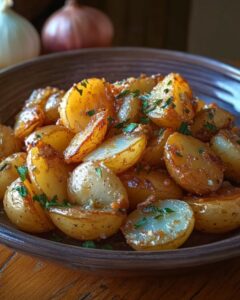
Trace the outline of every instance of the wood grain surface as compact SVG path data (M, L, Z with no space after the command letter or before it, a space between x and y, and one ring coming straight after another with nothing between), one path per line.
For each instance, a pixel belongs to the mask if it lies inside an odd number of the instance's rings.
M227 261L223 263L217 268L213 267L207 270L197 271L187 275L175 276L168 277L163 274L159 277L124 278L112 277L102 277L91 275L75 270L68 269L50 262L43 261L19 254L3 246L0 246L0 300L23 299L30 299L39 300L52 299L105 300L159 300L200 299L231 300L240 299L240 287L239 283L240 273L240 259L232 261Z

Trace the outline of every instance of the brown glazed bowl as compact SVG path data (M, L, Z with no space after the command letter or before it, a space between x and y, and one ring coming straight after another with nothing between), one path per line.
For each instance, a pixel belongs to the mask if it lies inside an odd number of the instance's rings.
M46 56L0 71L0 123L13 123L14 116L33 89L49 85L61 87L66 89L76 82L89 77L104 77L110 81L119 80L129 76L137 76L141 73L151 74L160 73L179 72L189 81L195 94L207 101L216 102L236 115L238 124L240 120L240 70L210 59L178 52L139 48L110 48L108 49L89 49ZM40 235L36 236L19 231L9 222L0 207L0 242L19 251L38 257L55 261L78 269L122 275L144 275L165 274L170 271L181 272L197 267L240 256L240 231L234 231L227 235L210 235L194 232L189 240L179 249L170 251L150 252L136 252L127 247L120 233L109 241L113 246L114 250L94 249L81 248L81 243L62 237L61 242L52 241L56 234Z

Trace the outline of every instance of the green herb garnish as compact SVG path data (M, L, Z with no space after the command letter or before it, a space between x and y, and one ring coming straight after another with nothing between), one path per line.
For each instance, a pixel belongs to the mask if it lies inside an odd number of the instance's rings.
M81 245L82 247L87 248L96 248L96 245L94 241L84 241Z
M165 104L163 104L161 108L163 108L163 109L167 107L171 104L172 104L173 100L173 97L169 97L166 101ZM174 102L173 104L175 105Z
M154 219L159 219L163 217L168 214L176 212L170 208L166 207L167 208L160 208L156 206L152 205L150 205L143 209L145 210L142 210L146 213L153 213L155 214Z
M191 131L189 130L189 126L186 122L182 122L180 126L178 131L183 134L187 135L191 135Z
M134 224L134 228L137 229L145 225L146 225L147 221L147 219L148 218L144 217L138 221Z
M124 90L122 91L114 98L119 99L130 94L132 92L129 90Z
M140 90L136 90L132 92L131 93L133 97L139 97L140 95Z
M26 187L24 186L19 186L14 190L18 191L19 194L24 198L28 195L28 191Z
M1 166L0 167L0 172L4 170L8 165L8 163L6 163Z
M198 151L199 154L202 154L204 152L204 148L199 148Z
M15 167L19 175L21 180L24 181L25 181L28 173L28 170L26 166L21 166L17 167L17 166Z
M92 110L90 110L85 113L89 116L93 116L96 112L94 109Z
M119 123L114 126L114 128L120 129L124 127L128 121L129 120L125 121Z
M49 200L45 194L41 194L33 196L33 200L39 202L43 208L48 209L52 207L71 207L71 205L67 200L63 200L63 202L58 202L58 199L56 195L50 200Z
M102 175L102 171L101 167L97 167L96 169L95 167L95 170L97 174L101 179Z
M203 126L208 130L212 132L216 132L217 131L217 127L213 124L208 122L206 122Z
M83 90L78 88L76 84L75 83L74 87L78 93L82 96Z
M138 124L136 123L131 123L129 124L125 127L123 129L124 132L129 133L130 133L138 127Z
M140 120L141 123L144 124L148 124L150 121L148 117L141 117Z
M107 119L109 123L110 126L114 121L114 117L113 119L110 115Z
M175 154L180 157L184 157L183 156L179 151L176 151Z
M88 81L89 80L86 79L82 80L80 84L84 87L86 88L88 83Z
M172 80L170 80L167 84L168 86L172 84Z
M43 136L42 135L38 133L34 135L36 136L35 137L39 139Z
M164 88L164 93L168 93L170 91L167 87L165 90Z

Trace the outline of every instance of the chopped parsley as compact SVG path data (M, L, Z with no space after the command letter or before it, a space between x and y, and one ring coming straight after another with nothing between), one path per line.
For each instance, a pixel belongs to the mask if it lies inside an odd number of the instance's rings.
M36 132L35 137L38 139L42 138L42 135L38 133L37 134Z
M142 210L146 213L153 213L155 215L154 218L155 219L159 219L168 214L174 213L175 211L170 208L166 207L167 208L160 208L156 206L152 205L150 205L143 209L145 210Z
M166 101L162 106L161 108L164 108L162 109L166 108L171 104L173 104L175 108L175 104L171 102L173 102L173 97L169 97Z
M110 115L107 119L109 123L110 126L114 121L114 117L113 119Z
M183 156L180 152L181 151L176 151L175 154L180 157L184 157Z
M130 133L135 130L138 126L138 124L136 123L131 123L127 125L127 126L123 128L123 131L127 133Z
M56 195L49 201L49 200L45 194L41 194L33 196L33 200L39 202L42 207L46 209L49 209L51 207L71 207L71 204L66 200L62 201L64 202L59 202L57 201L58 199Z
M152 106L149 107L149 105L148 101L144 102L143 103L143 111L144 113L148 113L154 110L162 101L162 99L157 99L153 101Z
M86 79L82 80L80 84L84 87L86 88L88 83L88 81L89 80Z
M95 115L96 111L93 109L94 110L90 110L85 113L89 116L91 116Z
M189 130L189 126L186 122L182 122L179 128L179 132L186 135L191 135L191 131Z
M169 80L167 84L168 86L172 84L172 80L171 80L170 81Z
M128 120L121 122L115 125L114 127L118 129L120 129L124 127L128 121Z
M83 90L78 88L76 84L75 83L74 87L78 93L82 96Z
M102 175L102 171L101 167L97 167L96 169L95 167L95 170L97 174L101 179Z
M199 148L198 151L199 154L202 154L204 152L204 148Z
M26 187L24 186L19 186L14 190L18 191L18 192L20 195L21 196L24 198L28 195L28 191Z
M114 98L119 99L130 94L132 92L129 90L124 90L122 91Z
M4 170L8 165L8 163L6 163L1 166L0 167L0 172Z
M131 93L133 97L139 97L140 95L140 90L136 90L132 92Z
M143 218L139 220L134 224L134 228L137 229L147 224L147 219L148 218L144 217Z
M140 120L141 123L144 124L148 124L150 121L148 117L141 117Z
M140 99L140 100L144 101L148 101L151 96L151 93L146 93L144 94L139 97Z
M155 136L157 136L161 137L163 134L165 130L165 128L160 128L159 130L155 130L154 133Z
M217 131L217 127L213 124L208 122L206 122L203 126L208 130L212 132L216 132Z
M168 93L170 91L167 87L165 90L164 88L164 93Z
M21 166L17 167L16 165L16 169L20 177L21 181L25 181L28 173L28 170L26 166Z
M87 248L96 248L96 245L94 241L84 241L81 245L82 247Z

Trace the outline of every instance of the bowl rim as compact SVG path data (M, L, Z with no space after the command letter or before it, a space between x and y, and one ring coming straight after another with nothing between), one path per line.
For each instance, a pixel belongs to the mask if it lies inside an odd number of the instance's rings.
M31 253L39 257L39 248L43 251L44 256L54 260L58 259L67 262L73 261L63 254L71 252L70 256L75 258L76 262L95 259L97 264L103 259L110 262L114 259L118 269L126 268L123 263L130 260L136 268L140 267L139 263L144 265L143 269L156 267L154 268L164 267L168 269L185 266L199 265L215 262L240 255L240 236L235 236L227 238L223 240L197 246L172 250L154 251L107 250L101 249L91 249L73 245L61 243L49 240L23 232L11 226L0 224L0 242L23 252L28 252L28 247L31 247ZM153 53L170 56L181 61L187 61L202 67L209 67L215 71L226 74L231 77L240 79L240 69L234 67L216 60L202 56L176 51L151 48L137 47L115 47L113 48L96 48L76 50L45 55L0 70L0 79L6 75L20 70L36 63L39 63L61 57L68 57L77 56L86 53L103 53L134 52ZM147 267L144 262L150 265Z

